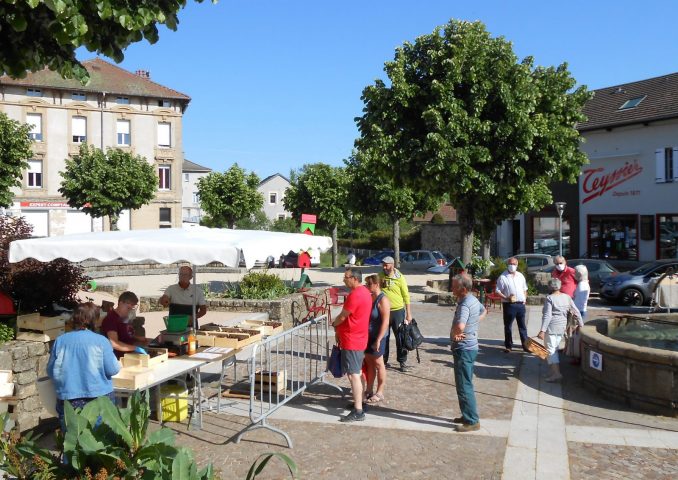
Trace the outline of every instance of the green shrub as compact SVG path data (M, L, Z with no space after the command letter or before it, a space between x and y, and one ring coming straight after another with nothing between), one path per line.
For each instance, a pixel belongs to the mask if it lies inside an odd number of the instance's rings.
M249 299L274 299L282 297L293 292L292 288L286 285L284 281L274 274L270 274L266 271L262 272L250 272L245 275L240 282L234 283L228 283L225 290L220 296L226 298Z
M0 323L0 344L3 344L14 339L15 337L15 329L10 325L4 323Z

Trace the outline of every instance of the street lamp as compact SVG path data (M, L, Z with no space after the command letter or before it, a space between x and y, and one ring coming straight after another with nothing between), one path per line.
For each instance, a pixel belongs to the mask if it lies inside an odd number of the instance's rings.
M566 206L566 202L555 202L555 206L559 217L559 255L561 256L563 255L562 242L563 233L562 228L562 217Z

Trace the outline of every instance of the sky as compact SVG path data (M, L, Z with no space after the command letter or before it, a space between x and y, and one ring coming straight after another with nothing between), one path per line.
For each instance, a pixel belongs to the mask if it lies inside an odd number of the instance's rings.
M675 26L678 4L675 0L587 0L550 1L516 0L331 0L221 0L218 4L189 2L179 15L180 24L176 33L161 27L160 40L153 46L144 41L129 47L120 66L132 72L138 69L150 70L152 80L192 97L183 119L184 158L222 172L235 163L263 178L276 172L286 175L305 164L321 162L341 166L351 152L358 133L354 119L362 112L361 91L378 78L384 79L383 64L393 59L395 48L453 19L483 22L492 36L502 36L512 42L518 59L533 55L536 65L552 66L567 62L575 80L591 89L612 86L678 71L678 39ZM87 51L78 53L81 60L94 57Z

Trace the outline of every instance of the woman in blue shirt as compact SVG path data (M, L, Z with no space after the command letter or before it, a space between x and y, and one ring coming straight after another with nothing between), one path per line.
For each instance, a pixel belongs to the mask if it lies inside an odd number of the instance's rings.
M110 341L103 336L93 332L94 322L99 316L99 308L90 302L78 306L74 311L72 319L73 331L60 336L56 340L51 352L47 367L47 373L53 379L57 399L56 408L63 431L65 432L64 415L64 401L68 400L74 408L80 408L98 397L106 395L113 399L113 385L111 377L119 372L120 365L114 354Z

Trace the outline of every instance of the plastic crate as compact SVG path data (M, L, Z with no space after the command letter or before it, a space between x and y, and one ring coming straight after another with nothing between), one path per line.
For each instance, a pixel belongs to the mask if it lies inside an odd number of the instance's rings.
M166 327L168 332L172 332L177 333L185 331L188 326L189 320L189 315L169 315L164 318Z
M180 385L162 385L160 388L160 396L161 398L160 405L162 413L162 421L165 422L169 421L178 422L185 420L188 416L188 392L184 386Z

